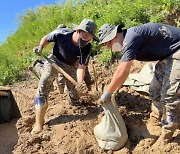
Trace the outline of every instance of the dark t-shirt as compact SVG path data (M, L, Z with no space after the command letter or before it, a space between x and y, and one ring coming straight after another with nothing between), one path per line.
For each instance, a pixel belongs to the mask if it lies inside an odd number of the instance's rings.
M129 28L126 33L124 38L123 45L121 61L129 61L134 59L142 61L153 61L162 60L169 56L173 53L180 49L180 29L169 25L164 24L152 23L148 23L146 24Z
M88 44L80 50L78 46L74 45L72 42L72 36L74 32L74 31L71 30L67 28L59 28L55 30L47 35L47 38L48 42L54 42L53 53L58 59L66 64L73 66L78 62L81 64L85 65L88 63L91 52L91 48L92 48L90 43Z

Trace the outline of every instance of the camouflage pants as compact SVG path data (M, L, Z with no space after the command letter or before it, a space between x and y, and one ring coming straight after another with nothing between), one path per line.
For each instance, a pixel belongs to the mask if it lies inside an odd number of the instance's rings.
M43 97L47 100L49 93L53 88L53 82L56 76L57 77L58 75L60 82L60 86L65 86L66 83L67 90L71 93L70 94L73 99L78 99L79 97L77 91L75 90L75 86L60 73L47 61L46 60L42 68L41 66L41 70L40 74L41 76L40 78L36 95L36 98L40 98ZM55 62L65 71L69 74L75 79L76 79L76 68L72 66L67 65L64 63L58 60L57 59L56 57L51 54L50 54L48 58Z
M150 87L150 96L152 100L152 103L163 113L162 124L165 125L169 125L180 124L180 114L179 116L180 110L180 50L177 51L177 52L165 59L157 63L155 69L155 73L152 81Z

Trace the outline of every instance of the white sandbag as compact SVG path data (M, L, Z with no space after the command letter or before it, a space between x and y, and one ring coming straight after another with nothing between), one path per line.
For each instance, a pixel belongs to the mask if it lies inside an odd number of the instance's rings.
M126 128L124 121L121 116L117 106L115 102L112 103L111 101L103 104L102 105L105 114L103 117L101 122L95 126L94 130L94 134L100 148L107 150L118 150L124 146L127 141L128 137L127 131Z
M126 80L123 84L123 85L128 86L129 86L133 89L140 92L146 92L147 94L151 93L149 91L149 87L154 75L155 68L155 64L153 63L146 63L142 69L139 73L135 73L129 74L128 78Z

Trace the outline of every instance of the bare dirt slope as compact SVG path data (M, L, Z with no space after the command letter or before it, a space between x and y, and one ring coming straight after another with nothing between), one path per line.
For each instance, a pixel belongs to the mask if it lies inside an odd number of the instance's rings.
M0 153L6 153L8 154L12 152L16 154L24 153L29 154L29 153L56 154L99 154L112 153L117 154L134 153L132 154L141 153L170 153L176 154L180 153L180 131L177 131L171 143L169 143L166 147L158 149L154 149L152 145L157 139L161 132L161 128L157 126L153 126L153 123L148 122L150 111L150 104L149 97L138 93L127 86L122 88L116 98L119 109L125 121L128 130L129 140L125 146L125 147L117 151L106 151L98 147L98 145L93 134L94 127L100 120L102 116L102 108L98 105L97 100L94 100L88 97L82 97L80 102L75 106L69 105L67 101L62 99L62 97L56 89L50 93L49 102L49 106L45 118L46 124L44 125L43 132L37 135L30 135L34 121L34 96L37 86L37 79L32 79L30 80L19 84L12 87L12 91L21 112L22 116L17 122L13 119L10 123L2 124L0 126ZM103 86L110 82L110 78L116 67L112 65L113 71L108 71L104 68L100 67L96 65L99 89L103 89ZM138 62L135 62L132 68L131 72L137 72L142 68L143 64ZM95 93L95 84L93 84L91 91ZM93 74L92 67L89 71Z

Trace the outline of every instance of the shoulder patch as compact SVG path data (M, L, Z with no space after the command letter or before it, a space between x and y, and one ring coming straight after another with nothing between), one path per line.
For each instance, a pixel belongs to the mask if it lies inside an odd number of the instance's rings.
M169 34L171 34L169 29L165 26L161 26L163 27L159 28L160 33L166 37L171 35Z

